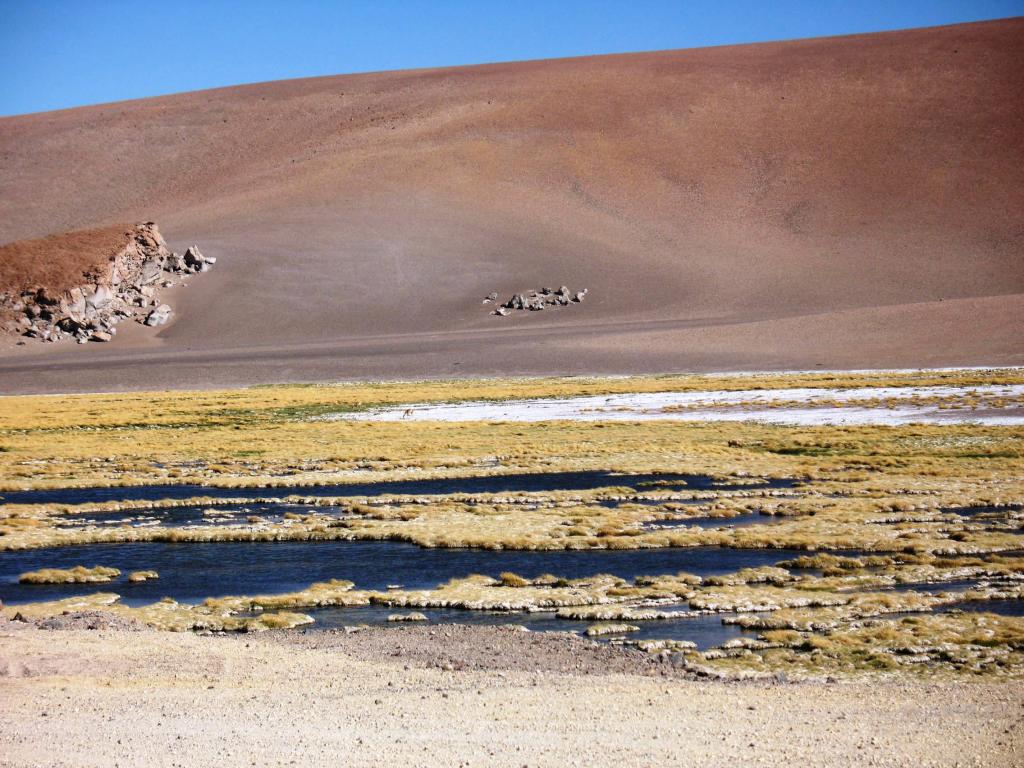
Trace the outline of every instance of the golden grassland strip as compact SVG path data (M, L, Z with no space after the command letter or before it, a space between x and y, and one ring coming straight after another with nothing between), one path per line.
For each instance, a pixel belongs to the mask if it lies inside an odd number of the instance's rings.
M714 476L724 482L722 490L670 492L649 486L638 490L615 486L588 491L381 497L311 496L295 485L260 491L258 499L196 499L75 505L60 504L4 505L0 508L0 550L82 543L142 541L243 541L353 539L398 539L425 546L530 549L630 548L703 545L916 551L983 552L1018 548L1024 492L1024 428L968 425L880 427L785 427L747 423L588 423L554 422L530 425L304 422L266 428L219 429L203 434L139 432L128 447L101 432L79 431L58 442L20 435L0 460L8 479L16 467L33 486L60 485L65 474L87 484L167 480L157 470L121 471L120 466L152 463L151 450L164 462L188 463L191 481L237 486L265 481L278 462L320 462L321 468L290 480L338 483L340 475L327 473L315 452L328 442L347 467L374 459L374 470L358 470L359 480L581 470L677 473ZM290 513L281 522L258 521L247 513L246 523L181 527L70 525L68 514L167 508L192 504L241 506L273 500L325 508L323 513ZM698 516L728 519L755 512L775 524L716 530L683 526L659 529L650 523ZM239 448L234 441L250 447L266 439L268 455L259 467L228 466L222 457ZM1007 511L999 525L946 511L990 506ZM791 478L792 489L743 489L741 485L773 478ZM118 450L131 451L112 462L94 458Z
M587 506L576 503L543 505L437 503L362 510L357 507L341 507L342 514L288 513L277 523L256 516L219 518L230 522L218 525L197 524L185 527L82 524L74 527L60 527L62 515L48 515L45 506L0 511L0 551L93 543L372 540L406 541L423 547L540 550L591 549L630 549L708 546L826 550L854 549L881 552L983 553L1020 549L1022 522L1012 517L976 522L971 517L945 512L944 507L959 503L963 495L937 496L898 512L902 500L885 497L865 499L791 499L784 502L746 497L734 499L726 509L723 501L715 502L716 510L703 505L678 513L659 505ZM765 523L734 527L729 522L738 514L756 514ZM703 512L714 527L688 525L694 514ZM668 521L680 523L669 528L651 524Z
M245 505L272 500L228 500L238 511L217 506L220 525L101 525L84 516L228 501L201 499L71 505L5 505L0 508L0 550L97 543L144 542L384 540L405 541L427 547L476 547L490 549L628 549L711 545L750 548L857 549L885 552L984 552L1019 549L1024 514L1023 429L998 427L781 429L760 425L730 425L724 432L690 425L618 425L612 431L598 430L591 444L601 456L634 463L629 469L709 474L745 482L774 477L802 478L791 488L747 488L727 481L723 488L680 493L610 486L583 492L386 497L378 499L282 494L282 502L324 508L325 512L287 512L277 523L251 515ZM730 518L755 513L772 524L729 527ZM998 519L955 514L950 509L993 508ZM712 517L720 527L686 526L691 517ZM560 458L555 469L579 468L580 464ZM551 435L563 424L551 424L542 430ZM667 521L683 523L672 527L651 525Z
M540 468L561 455L561 446L579 436L587 447L602 428L616 435L631 425L595 424L563 424L553 432L533 425L369 424L318 421L316 414L383 403L619 392L694 390L704 387L757 386L764 387L890 385L1020 383L1024 372L1012 370L907 374L819 375L744 377L669 377L614 379L523 380L307 387L276 387L214 392L185 392L0 398L0 483L7 488L92 484L133 484L146 481L281 484L330 481L343 472L401 471L438 472L500 463ZM549 441L538 442L537 436L560 442L556 456ZM726 435L728 427L718 426L716 432Z
M729 391L756 389L898 387L1010 385L1024 383L1024 369L1007 369L837 373L829 372L611 377L524 378L264 386L224 390L196 391L167 391L49 396L12 396L0 398L0 422L6 430L172 426L207 426L253 423L272 423L330 413L409 403L435 403L473 400L494 401L528 398L551 398L594 395L657 392Z
M288 487L358 481L572 470L666 471L729 476L819 477L851 481L884 471L953 477L963 471L975 478L987 471L1005 471L1024 454L1024 429L1019 427L929 426L793 427L746 423L642 422L548 422L533 424L450 423L436 422L394 423L289 421L272 424L239 424L204 427L170 425L141 430L119 427L84 429L69 427L54 435L0 429L0 490L73 486L110 486L155 483L189 483L233 487L259 486Z

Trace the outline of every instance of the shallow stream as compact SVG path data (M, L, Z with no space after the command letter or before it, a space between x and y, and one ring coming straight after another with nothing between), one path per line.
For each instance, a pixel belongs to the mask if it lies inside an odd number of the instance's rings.
M233 488L197 485L150 485L92 488L66 488L0 492L0 504L76 504L134 500L187 499L197 497L226 498L279 498L291 495L310 497L322 496L355 497L394 495L440 495L486 493L579 491L624 487L640 490L690 491L775 489L793 487L798 481L782 478L736 483L723 482L706 475L652 473L636 474L621 474L604 471L579 471L575 472L532 473L349 483L309 486L284 486Z
M183 543L148 543L96 544L0 553L0 599L7 603L49 600L101 591L118 592L127 604L145 604L167 596L183 602L197 602L213 596L274 594L301 590L316 582L335 578L353 580L359 589L384 590L391 584L408 589L428 589L457 577L479 574L495 577L508 570L530 579L545 574L572 579L606 573L630 580L640 575L687 573L703 576L731 573L741 568L768 565L807 553L795 550L704 547L628 550L536 551L422 548L411 544L386 541L281 541L277 542ZM116 567L123 576L108 584L18 584L19 574L40 568L69 568L79 565ZM125 577L132 570L157 570L160 579L130 584Z

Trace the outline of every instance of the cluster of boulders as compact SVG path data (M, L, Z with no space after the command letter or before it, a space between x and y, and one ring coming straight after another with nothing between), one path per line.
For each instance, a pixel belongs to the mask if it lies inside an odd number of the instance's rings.
M568 306L573 303L581 303L587 294L588 288L571 294L568 287L563 285L557 290L545 287L538 290L524 293L516 293L505 302L500 304L491 314L505 316L514 311L541 311L549 307L561 307ZM493 292L483 299L484 304L494 303L498 302L498 292Z
M135 227L123 248L110 257L109 266L90 276L87 283L57 295L44 288L26 290L17 295L0 294L0 309L9 319L4 326L5 331L50 342L73 338L80 343L110 341L117 331L116 325L127 317L148 326L158 326L168 322L172 308L158 299L160 291L173 285L183 277L209 270L217 259L203 256L194 245L183 254L171 253L154 223L146 222Z

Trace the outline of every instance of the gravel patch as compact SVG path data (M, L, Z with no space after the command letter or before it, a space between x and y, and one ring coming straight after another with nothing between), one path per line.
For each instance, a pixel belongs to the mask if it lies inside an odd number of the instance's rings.
M528 671L586 675L630 674L634 675L683 677L688 675L681 669L648 653L631 647L597 642L566 632L532 632L516 626L469 626L452 624L359 629L354 631L332 630L309 632L274 632L263 636L270 642L320 650L331 649L361 660L399 664L407 667L489 671Z

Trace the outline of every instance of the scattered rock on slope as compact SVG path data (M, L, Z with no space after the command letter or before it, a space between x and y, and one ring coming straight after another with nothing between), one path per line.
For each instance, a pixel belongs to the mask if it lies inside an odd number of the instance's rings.
M515 293L505 302L500 305L491 313L498 316L506 316L515 311L542 311L549 307L564 307L574 303L581 303L589 290L585 288L572 294L567 286L563 285L557 290L545 287L538 290L524 293ZM497 300L498 294L494 291L483 300L485 304Z

